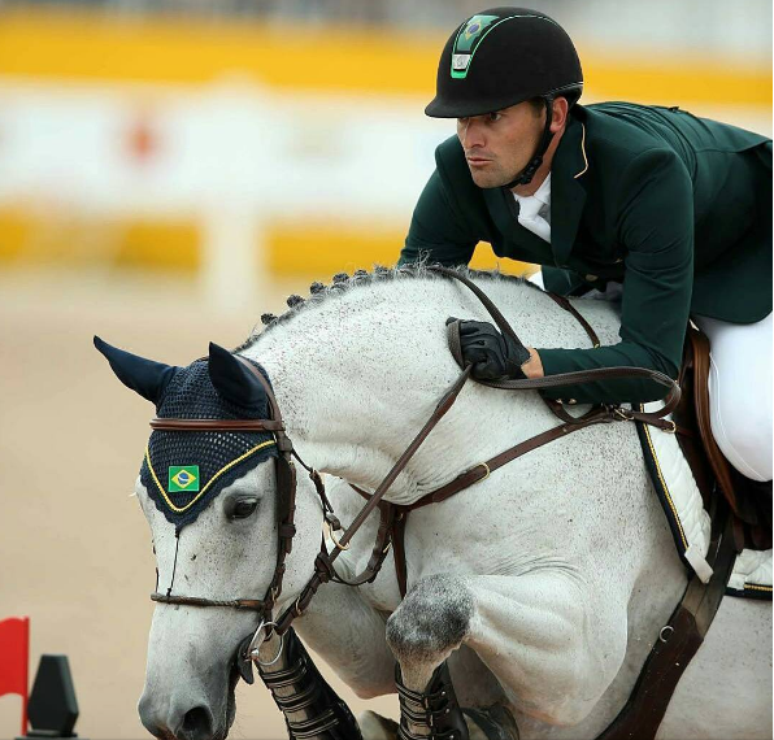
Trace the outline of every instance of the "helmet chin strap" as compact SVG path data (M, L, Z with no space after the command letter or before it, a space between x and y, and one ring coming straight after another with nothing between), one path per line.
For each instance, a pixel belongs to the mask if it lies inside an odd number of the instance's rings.
M541 139L532 158L527 166L517 175L515 179L502 187L511 189L519 185L525 185L530 183L543 161L543 157L553 137L550 127L552 120L552 112L553 96L543 96L546 109L546 122Z

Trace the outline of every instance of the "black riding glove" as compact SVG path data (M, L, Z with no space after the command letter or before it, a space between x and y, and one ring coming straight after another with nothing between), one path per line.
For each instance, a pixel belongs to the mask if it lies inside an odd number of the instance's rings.
M460 337L463 360L473 365L472 376L480 380L523 379L527 377L520 367L530 358L530 353L524 345L499 332L491 323L463 319L460 323ZM446 320L447 325L458 319L451 317Z

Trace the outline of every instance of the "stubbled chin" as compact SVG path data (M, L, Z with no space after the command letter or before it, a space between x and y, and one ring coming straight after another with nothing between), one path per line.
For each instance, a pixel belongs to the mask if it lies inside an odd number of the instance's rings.
M507 183L500 178L486 177L478 177L474 174L473 179L474 183L479 187L483 189L489 189L501 187Z
M479 188L488 189L501 187L511 181L510 180L504 179L502 174L494 172L488 172L471 168L469 168L474 182Z

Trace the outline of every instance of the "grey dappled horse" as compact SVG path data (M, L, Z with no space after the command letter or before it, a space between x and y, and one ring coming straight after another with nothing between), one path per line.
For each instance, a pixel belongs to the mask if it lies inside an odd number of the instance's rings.
M293 623L297 632L361 698L395 693L395 662L407 689L421 694L447 660L459 704L478 711L468 715L468 732L508 738L593 739L609 725L628 698L644 661L686 587L687 574L677 555L663 512L648 480L633 424L595 426L529 453L446 502L413 512L405 532L409 594L401 600L391 556L376 581L353 589L333 582L322 586L306 613ZM489 319L478 301L460 286L419 269L363 275L318 292L250 339L238 353L261 364L270 379L290 436L306 462L329 475L329 496L338 517L348 524L364 504L348 484L373 492L460 371L448 351L444 318ZM136 493L153 534L161 593L170 586L174 566L176 591L210 599L259 598L266 592L276 564L275 466L261 463L223 490L179 538L140 482ZM232 609L158 604L150 633L146 685L140 704L141 719L158 737L224 738L234 718L235 650L257 626L256 614ZM726 598L705 642L683 676L658 735L663 740L762 738L771 737L771 604ZM471 382L392 487L386 500L408 505L491 455L558 423L534 391L505 394ZM582 326L538 289L517 279L476 277L529 347L589 346ZM292 604L311 575L324 516L313 483L300 474L294 544L275 614ZM371 554L378 519L374 514L336 563L345 577L363 569ZM620 323L615 307L606 302L573 301L605 343L616 343ZM393 728L372 715L361 724L366 737L387 737ZM276 654L276 642L261 646L265 658Z

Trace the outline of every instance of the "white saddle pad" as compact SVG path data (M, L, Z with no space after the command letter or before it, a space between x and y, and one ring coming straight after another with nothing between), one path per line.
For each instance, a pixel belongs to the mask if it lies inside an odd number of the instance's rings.
M704 582L708 582L712 574L712 569L706 560L711 538L711 522L709 513L705 510L702 497L689 465L683 454L675 435L652 426L637 424L647 467L669 523L678 552L686 565ZM772 551L744 550L737 558L727 589L729 595L772 599ZM660 402L652 402L640 408L647 412L656 411L664 405Z

